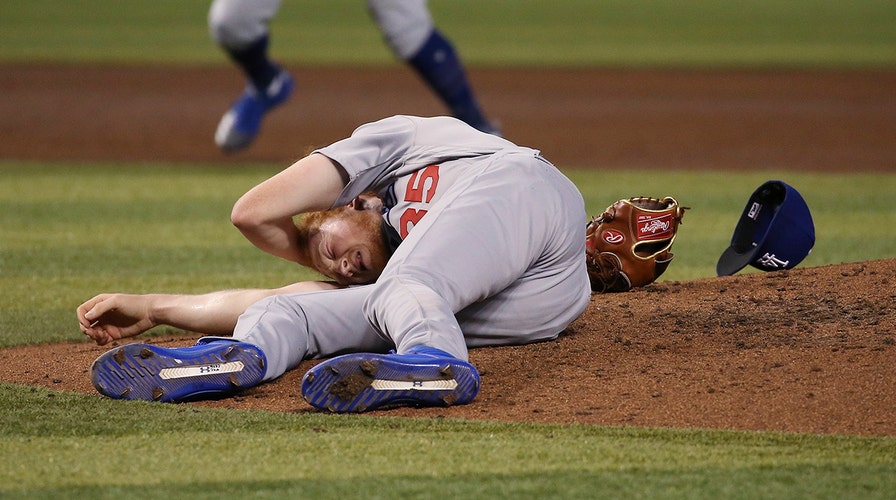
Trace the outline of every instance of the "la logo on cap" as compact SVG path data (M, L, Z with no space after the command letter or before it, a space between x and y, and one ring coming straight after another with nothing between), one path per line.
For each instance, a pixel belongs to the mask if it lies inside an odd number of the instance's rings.
M718 276L731 275L748 265L766 271L790 269L799 264L812 250L815 240L815 233L813 221L809 209L801 195L791 186L779 180L772 180L764 183L751 195L735 228L730 245L722 254L717 264L717 272Z

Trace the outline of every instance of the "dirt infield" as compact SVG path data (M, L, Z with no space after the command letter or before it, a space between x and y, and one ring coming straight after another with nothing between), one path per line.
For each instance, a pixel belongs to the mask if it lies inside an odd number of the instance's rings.
M896 436L896 379L892 376L896 351L896 259L887 260L658 284L623 294L595 295L587 312L556 341L524 346L473 350L470 359L481 370L483 387L473 404L449 408L401 409L371 414L609 425L666 426ZM511 140L542 149L558 166L588 166L708 168L781 168L824 171L892 171L896 166L896 72L830 72L524 71L478 70L472 76L486 106ZM241 85L230 69L7 66L0 73L0 159L163 160L220 163L243 161L288 161L348 133L358 124L395 113L438 114L442 109L413 76L400 69L296 69L300 87L297 98L271 116L260 139L249 151L226 157L210 141L216 122ZM0 349L0 380L91 394L88 364L105 349L85 342ZM190 405L296 412L315 411L300 398L299 381L310 361L282 378L232 398ZM197 334L150 340L163 345L191 345Z
M896 71L860 71L845 73L818 71L740 71L480 70L470 75L490 116L499 121L506 136L517 143L541 149L557 166L679 167L690 168L789 168L805 170L893 170L896 166ZM413 74L403 69L295 69L298 85L296 97L266 119L262 135L249 151L225 158L211 142L216 122L243 86L234 69L5 66L0 73L0 158L154 160L226 162L258 160L284 162L302 155L310 147L323 145L345 136L361 123L400 113L427 115L444 113L443 108Z

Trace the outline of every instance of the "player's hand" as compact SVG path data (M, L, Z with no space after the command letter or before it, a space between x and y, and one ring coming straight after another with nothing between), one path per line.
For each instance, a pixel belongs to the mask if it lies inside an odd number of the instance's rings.
M76 309L81 331L92 339L99 345L104 345L112 341L135 336L155 326L150 314L150 300L148 296L140 295L116 294L102 294L94 297L84 303Z

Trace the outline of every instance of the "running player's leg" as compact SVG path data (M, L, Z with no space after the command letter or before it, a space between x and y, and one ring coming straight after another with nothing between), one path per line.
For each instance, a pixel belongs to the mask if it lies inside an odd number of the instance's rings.
M209 32L214 41L240 64L243 65L240 55L249 51L255 45L266 44L269 36L269 23L276 14L281 4L281 0L255 0L251 1L237 0L215 0L210 7L208 15ZM267 57L266 49L258 53L260 59L256 61L247 61L248 67L242 67L249 77L253 78L252 66L259 66L258 70L263 70L265 65L269 67L273 64ZM265 88L264 81L253 79L259 88ZM262 73L258 73L257 78L263 77Z
M288 72L270 58L268 50L270 36L269 23L280 7L280 0L215 0L209 10L208 19L210 34L215 41L244 73L248 81L248 86L222 118L215 133L215 140L218 146L226 151L234 151L248 146L259 132L264 115L273 108L285 102L291 94L294 86L293 78Z
M487 119L481 109L459 56L451 41L436 28L425 0L367 0L368 8L372 17L382 32L386 43L397 57L407 62L451 110L452 115L485 132L499 134L498 128Z

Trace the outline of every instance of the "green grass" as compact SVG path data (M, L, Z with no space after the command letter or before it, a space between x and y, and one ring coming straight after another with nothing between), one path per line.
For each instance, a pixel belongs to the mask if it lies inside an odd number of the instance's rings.
M584 66L896 66L896 3L885 0L859 0L848 2L829 0L745 0L737 2L702 0L665 1L661 0L565 0L561 3L530 0L449 0L429 2L437 23L453 40L469 65ZM225 65L230 63L209 37L206 22L209 2L174 0L129 0L125 3L99 0L30 0L26 2L0 2L0 61L100 62L131 63L140 62ZM311 0L285 1L273 23L273 52L284 62L309 65L396 64L361 1L337 0L322 3Z
M887 498L896 486L896 439L718 431L496 423L440 419L404 419L216 410L140 402L126 402L0 384L0 450L7 459L0 468L0 496L60 497L228 497L373 498L507 498L710 498Z

